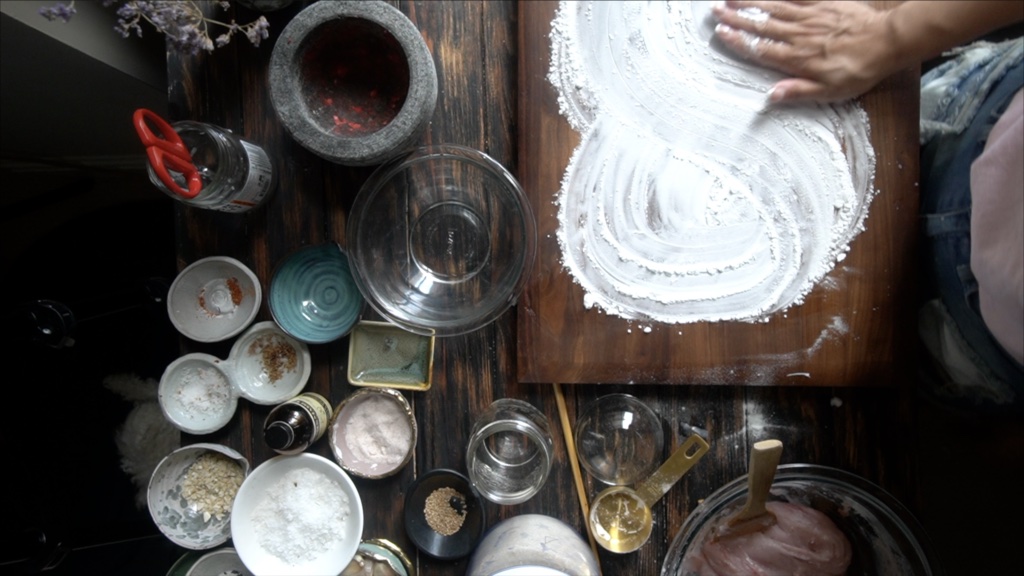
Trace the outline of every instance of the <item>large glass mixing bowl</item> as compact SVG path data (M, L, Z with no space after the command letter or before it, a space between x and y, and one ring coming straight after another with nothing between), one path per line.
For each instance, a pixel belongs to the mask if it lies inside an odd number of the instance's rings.
M921 525L903 505L887 492L863 478L839 469L810 464L786 464L779 466L772 485L769 501L780 500L808 506L822 512L830 518L849 540L853 552L846 576L872 576L893 574L920 576L937 576L944 573ZM723 486L698 505L686 520L670 546L662 568L661 576L690 576L684 566L688 552L697 551L716 525L743 506L747 491L747 479L746 474Z
M359 289L373 308L385 318L412 332L425 335L447 336L471 332L491 322L515 303L533 265L536 249L536 227L534 215L519 184L500 164L482 152L456 145L437 145L415 149L378 167L359 191L348 219L347 246Z

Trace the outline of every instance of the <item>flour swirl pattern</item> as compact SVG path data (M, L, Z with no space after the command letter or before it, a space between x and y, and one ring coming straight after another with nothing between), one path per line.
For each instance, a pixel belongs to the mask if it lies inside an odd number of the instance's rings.
M624 318L675 323L711 321L759 321L799 303L843 259L853 238L862 231L872 198L875 157L870 141L867 114L855 103L766 108L767 92L780 75L733 58L714 38L709 2L561 2L552 27L552 55L549 79L558 92L560 112L582 136L565 172L558 198L558 236L563 265L585 292L584 304Z

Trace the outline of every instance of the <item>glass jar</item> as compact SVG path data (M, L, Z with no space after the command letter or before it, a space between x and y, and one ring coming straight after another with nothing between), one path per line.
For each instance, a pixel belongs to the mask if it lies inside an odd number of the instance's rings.
M195 207L232 213L241 213L260 206L269 196L275 184L275 177L270 159L262 148L238 137L229 130L205 123L190 121L179 121L172 125L191 154L193 162L199 170L203 185L199 193L192 198L169 189L157 176L151 165L146 164L150 180L159 189L176 200ZM171 173L175 179L184 182L180 174Z
M524 401L507 397L493 402L475 422L470 437L466 455L468 474L473 485L482 496L493 502L504 505L521 503L533 497L541 488L547 479L552 463L553 443L547 418L539 409Z

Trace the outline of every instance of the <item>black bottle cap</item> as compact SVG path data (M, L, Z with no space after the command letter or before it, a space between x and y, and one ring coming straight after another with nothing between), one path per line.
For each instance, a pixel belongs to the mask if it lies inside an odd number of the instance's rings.
M264 433L264 438L267 445L276 450L283 450L289 448L295 439L295 433L291 426L283 422L274 422L265 428Z

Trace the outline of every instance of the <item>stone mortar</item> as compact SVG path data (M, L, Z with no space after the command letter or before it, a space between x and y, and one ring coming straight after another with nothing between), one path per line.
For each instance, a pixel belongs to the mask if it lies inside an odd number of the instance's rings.
M282 31L274 46L269 69L269 84L271 100L279 119L292 137L302 146L327 160L343 165L366 166L379 164L393 155L414 145L432 118L437 98L437 75L432 56L416 27L402 12L383 1L342 1L322 0L299 12ZM378 129L349 122L341 111L317 109L311 110L310 91L322 87L309 85L315 74L310 73L311 62L322 68L326 81L323 90L337 90L337 79L349 73L350 67L373 69L372 74L379 75L380 68L361 62L371 58L386 59L389 55L374 47L363 47L362 57L340 58L337 47L344 43L348 50L361 50L358 41L337 38L337 31L362 31L371 42L393 42L379 28L387 31L401 50L395 50L392 59L404 58L405 62L384 62L395 70L404 71L404 65L408 67L408 89L397 113ZM381 76L377 80L404 85L405 78L398 79ZM334 59L321 64L313 61L321 53L326 61L333 54ZM364 76L355 89L369 90ZM365 107L353 105L354 113L363 113ZM396 93L390 101L396 106L400 96ZM369 95L376 99L378 89L374 88ZM334 98L322 98L333 106ZM353 125L363 132L353 132ZM332 111L334 124L330 125Z

